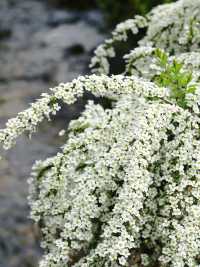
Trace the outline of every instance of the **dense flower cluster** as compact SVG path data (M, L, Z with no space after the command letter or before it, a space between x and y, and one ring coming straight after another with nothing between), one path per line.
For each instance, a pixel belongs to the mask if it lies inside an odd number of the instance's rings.
M76 97L81 95L85 89L92 91L96 95L107 96L113 100L113 108L104 110L100 105L96 105L91 102L87 105L86 110L78 120L71 122L68 134L68 140L62 151L54 157L42 162L38 161L34 167L30 183L30 202L32 209L32 218L40 222L44 238L43 245L47 253L40 264L41 267L60 266L122 266L129 264L131 266L149 266L159 261L164 266L197 266L200 247L199 198L199 166L200 154L198 150L199 142L199 118L197 110L192 112L184 110L175 104L168 103L169 92L168 88L161 88L151 83L134 77L116 76L110 77L93 75L86 77L81 77L70 83L60 85L52 90L52 95L45 95L29 109L19 114L17 118L11 121L22 121L23 125L8 122L6 130L1 131L1 140L7 147L13 143L13 139L25 130L34 130L37 123L41 121L43 117L55 111L55 99L61 99L67 103L73 103ZM191 103L199 104L200 99L198 87ZM41 110L40 103L54 103Z
M163 90L163 89L156 86L153 83L142 80L135 77L127 77L122 75L118 75L110 77L104 75L98 76L94 74L89 76L81 76L71 82L67 83L62 83L54 88L50 88L52 94L43 93L40 99L35 102L31 104L31 107L24 111L19 113L17 117L9 120L6 124L6 128L0 131L0 143L2 143L5 149L12 147L15 143L15 139L24 132L28 131L30 134L36 130L36 127L45 117L49 119L51 114L55 115L60 108L57 100L61 100L67 104L71 104L75 102L77 98L83 95L84 91L88 91L92 92L95 96L102 97L107 97L115 100L119 99L122 94L130 94L135 93L138 97L142 94L145 96L152 96L159 95L160 98L164 98L167 93L167 89Z
M198 148L200 144L199 135L199 117L179 107L161 102L151 102L142 97L132 94L122 96L111 110L104 110L101 106L89 103L83 115L77 120L72 122L69 129L69 138L61 153L43 162L37 162L30 180L31 185L31 193L32 217L37 221L41 221L44 238L43 245L48 252L40 266L115 266L141 266L141 261L146 267L159 261L162 266L198 266L198 257L200 248L199 197L199 166L200 154Z
M100 72L109 73L108 57L116 56L113 47L116 41L127 41L129 29L136 35L140 28L148 27L146 36L140 41L140 46L125 56L125 73L108 77L104 74L98 75L81 76L68 83L62 83L45 94L27 109L8 121L5 129L0 131L0 142L6 150L13 145L17 137L27 130L31 134L42 120L55 114L60 108L60 102L72 104L88 90L97 97L107 97L111 102L111 106L106 108L89 101L84 111L78 119L71 122L65 134L64 129L59 135L66 135L67 141L57 155L44 161L37 161L29 178L30 188L29 202L31 207L31 217L40 225L43 237L42 246L46 252L40 263L40 267L150 267L154 266L165 267L200 267L200 99L200 70L199 31L198 27L199 19L200 1L181 0L176 3L157 7L145 18L138 16L134 19L118 25L111 38L98 48L92 63ZM155 47L159 47L161 63L159 66ZM184 105L179 101L184 95Z
M159 74L163 70L157 65L155 55L156 48L148 47L138 47L133 50L128 54L124 56L125 62L125 70L124 74L127 75L133 75L135 76L144 78L148 80L153 81L155 76ZM172 63L175 58L178 61L183 63L183 70L190 71L192 71L193 74L192 79L193 77L193 82L199 82L200 80L200 53L198 52L189 52L185 53L181 53L175 56L169 56L168 60ZM160 50L164 52L163 48Z
M171 55L175 55L186 52L200 52L200 4L199 0L180 0L174 3L161 5L155 8L145 17L138 16L134 19L128 20L119 24L113 32L111 38L105 41L105 43L99 46L96 50L90 66L94 72L108 74L110 73L109 58L116 57L115 46L118 42L127 42L130 35L131 34L137 35L140 29L146 29L146 34L138 43L141 48L145 53L149 51L150 47L158 47L163 49ZM143 51L137 49L137 53L141 53Z

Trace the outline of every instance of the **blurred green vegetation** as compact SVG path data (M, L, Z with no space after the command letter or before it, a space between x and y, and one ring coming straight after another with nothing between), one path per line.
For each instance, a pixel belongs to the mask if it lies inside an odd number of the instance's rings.
M174 2L174 0L73 0L75 1L69 0L48 0L50 3L58 7L65 8L70 8L74 9L83 10L94 8L100 8L103 12L105 16L105 18L109 27L113 27L118 23L128 18L132 17L136 14L141 14L143 15L150 11L153 7L158 5L161 4L167 3Z
M98 5L103 11L105 15L108 25L112 27L118 23L128 18L132 18L135 14L139 14L143 15L150 11L153 7L158 5L161 4L167 3L174 2L173 0L96 0Z
M90 9L98 7L97 6L96 0L48 0L48 1L50 4L55 6L59 8L67 8L81 10L85 10Z

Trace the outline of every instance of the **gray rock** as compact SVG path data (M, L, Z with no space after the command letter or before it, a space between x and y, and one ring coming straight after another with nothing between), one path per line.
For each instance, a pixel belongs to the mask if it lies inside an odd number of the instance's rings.
M29 106L29 104L39 97L41 93L58 84L58 82L69 81L79 75L86 73L90 53L104 38L90 21L95 20L92 14L87 18L85 11L78 16L73 12L64 12L52 9L45 5L45 1L23 0L0 0L0 28L4 31L0 45L0 128L3 128L8 118L12 117ZM0 162L0 267L35 267L41 255L41 250L39 246L39 230L28 217L29 209L27 202L28 188L27 181L32 165L36 159L43 159L56 153L63 140L57 135L60 130L67 127L68 122L82 110L85 102L80 100L77 105L63 108L54 121L50 123L46 121L39 126L38 133L34 134L31 140L24 134L18 141L16 147L7 152L3 152L4 160Z
M57 27L63 24L73 24L77 22L81 19L80 14L79 12L71 11L70 12L62 10L57 10L49 14L48 20L47 22L50 27Z
M99 34L95 28L90 26L86 23L86 22L82 21L75 24L65 25L61 25L58 27L54 29L44 30L43 32L39 32L37 36L36 37L43 41L44 44L55 52L58 50L63 49L70 47L74 44L80 44L84 47L87 52L93 49L103 40L103 36Z

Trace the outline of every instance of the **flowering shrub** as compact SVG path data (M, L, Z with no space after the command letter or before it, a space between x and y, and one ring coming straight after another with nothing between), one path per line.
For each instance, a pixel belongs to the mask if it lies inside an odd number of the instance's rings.
M200 9L200 1L181 0L175 3L154 9L147 18L139 17L119 25L113 34L113 38L97 49L93 64L97 64L100 71L108 71L107 56L114 56L113 44L117 40L125 40L127 28L136 33L139 27L148 27L147 34L140 43L148 48L140 46L126 56L125 73L111 76L95 74L78 78L69 83L63 83L54 88L50 89L51 93L46 93L28 109L22 112L15 118L8 121L5 129L0 131L0 143L7 149L14 145L16 138L25 131L34 132L38 123L56 113L59 109L60 100L67 104L71 104L87 90L99 97L107 97L113 104L107 109L90 101L79 118L71 122L66 134L67 141L58 154L44 161L37 161L29 180L31 213L32 218L40 224L43 235L42 247L46 250L39 267L104 267L130 266L135 267L151 266L172 267L198 267L200 263L200 104L200 94L199 71L200 59L198 51L198 33L191 34L198 30L198 11L195 16L193 12ZM175 38L175 34L180 31L183 38L187 25L191 36L186 43L180 38ZM177 19L167 17L170 11Z
M200 29L199 25L200 21L200 7L199 0L180 0L174 3L161 5L155 8L145 17L137 16L133 19L129 19L117 25L116 29L112 33L112 37L106 40L104 44L100 45L96 50L91 62L91 66L96 73L100 73L109 74L109 63L108 59L115 57L115 44L121 42L126 42L130 34L136 35L142 29L146 29L146 35L139 42L140 47L137 51L137 57L141 57L146 51L147 47L158 47L163 49L170 53L170 55L178 54L191 51L194 52L199 52L200 42Z

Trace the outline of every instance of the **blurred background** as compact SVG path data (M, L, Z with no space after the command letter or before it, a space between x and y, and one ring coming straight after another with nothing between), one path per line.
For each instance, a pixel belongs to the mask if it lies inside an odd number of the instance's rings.
M105 39L116 24L125 19L130 18L137 14L145 14L155 5L170 2L166 0L0 0L0 128L4 127L6 121L24 109L28 107L28 103L33 102L41 93L61 82L69 81L79 75L89 73L88 64L95 48L99 44ZM19 139L16 148L4 153L5 157L0 163L0 267L36 267L42 253L39 245L40 235L39 230L29 218L29 208L27 202L28 189L27 180L32 165L36 159L42 159L55 154L64 140L57 135L60 130L67 127L67 123L72 119L76 118L83 108L88 96L75 105L64 108L51 123L44 122L39 128L38 133L34 135L32 139L28 140L27 136L23 136Z

